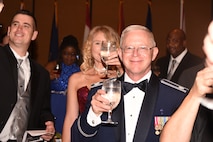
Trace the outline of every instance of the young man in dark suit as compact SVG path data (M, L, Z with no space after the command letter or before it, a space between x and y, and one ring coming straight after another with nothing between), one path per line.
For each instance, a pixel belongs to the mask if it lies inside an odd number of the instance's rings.
M164 125L169 118L177 108L184 98L187 91L182 87L167 80L159 80L157 76L151 71L151 64L155 59L158 53L158 49L155 42L153 34L145 27L140 25L130 25L122 32L120 44L120 48L118 51L119 56L124 66L125 73L122 77L118 78L122 83L122 87L121 100L118 106L113 110L112 117L113 120L119 123L116 125L107 125L101 124L101 120L106 120L107 113L111 108L108 100L103 98L102 95L106 93L101 89L101 85L98 85L92 88L88 96L88 100L86 110L75 122L72 127L72 142L86 141L99 142L159 142L159 136ZM140 85L132 88L130 84L136 84ZM140 87L144 86L144 88Z
M50 134L42 136L43 140L49 141L53 136L55 132L54 125L54 119L50 109L50 89L49 74L42 66L38 64L29 57L28 49L32 40L35 40L38 34L36 27L36 21L33 15L29 11L21 10L16 13L12 19L11 24L8 28L9 44L1 48L0 49L0 79L1 77L0 86L0 141L16 141L21 142L23 135L26 130L37 129L46 129L46 132ZM21 67L24 73L24 77L20 80L19 73ZM18 65L18 59L22 60L22 64ZM20 84L21 80L25 83ZM19 91L22 89L23 87L23 91Z
M177 83L179 78L181 74L184 70L197 65L202 62L201 58L200 58L197 56L190 53L186 47L186 36L184 31L180 29L174 29L168 33L166 44L167 53L169 53L167 55L160 58L156 61L156 67L157 65L160 69L160 73L159 77L161 78L165 78L174 82ZM175 62L174 66L172 65L172 61L175 60Z

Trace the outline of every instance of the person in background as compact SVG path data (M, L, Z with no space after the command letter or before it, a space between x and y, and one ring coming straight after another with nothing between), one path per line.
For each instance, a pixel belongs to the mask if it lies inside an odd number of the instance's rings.
M101 45L102 41L112 41L116 43L116 48L120 47L119 46L119 37L117 33L111 27L105 25L101 26L97 26L92 29L89 34L87 39L84 44L83 49L83 62L81 66L80 65L81 70L82 71L74 74L69 78L68 89L67 108L66 115L63 128L62 137L62 141L65 142L70 142L71 139L70 134L70 130L72 125L75 120L79 115L81 113L84 111L88 93L91 88L91 85L97 82L103 81L105 76L106 69L102 62L100 55L100 53ZM110 73L108 75L110 78L120 76L123 72L122 66L119 60L117 50L116 52L112 52L108 58L107 64L116 67L116 69L107 71Z
M153 74L154 72L156 76L159 76L160 72L160 67L155 65L156 64L152 63L152 67L151 68L153 72Z
M1 92L0 99L0 141L4 142L7 141L14 141L21 142L24 134L25 130L45 129L47 134L41 137L46 141L48 141L52 139L55 132L54 123L54 118L51 112L50 105L50 80L49 75L45 68L38 64L29 57L28 49L30 45L31 41L35 40L38 34L36 20L32 13L28 11L24 10L19 10L13 17L10 25L7 32L9 37L9 43L0 49L0 63L1 67L0 74L1 81L0 82L0 88ZM19 73L21 69L24 73L24 77L20 77ZM18 61L22 60L23 62L19 64ZM23 84L20 83L22 80Z
M112 119L119 124L115 125L106 125L101 123L101 120L106 120L103 118L107 118L107 113L111 108L110 102L102 96L107 92L101 89L102 85L100 84L93 87L89 92L86 110L82 113L74 123L72 127L72 142L85 142L89 141L96 142L158 142L160 133L165 123L182 102L186 94L185 88L178 85L174 85L168 80L160 80L151 70L152 63L158 54L158 49L152 33L148 28L140 25L130 25L122 31L120 42L120 47L118 51L119 56L124 66L124 75L117 79L121 81L122 86L121 99L119 105L112 111Z
M59 56L57 60L49 62L45 67L49 72L50 73L51 83L51 109L53 114L55 118L55 124L56 132L58 132L61 136L66 111L67 93L68 79L72 74L80 71L79 63L80 51L77 38L72 35L68 35L63 38L63 39L60 45Z
M177 83L179 78L181 74L184 70L197 65L201 63L202 61L203 60L199 57L190 53L186 47L186 36L184 31L180 29L174 29L170 31L167 36L166 47L168 55L167 53L167 55L160 58L156 61L156 66L159 66L160 68L160 72L159 77L161 78L165 78L174 82Z
M4 45L8 44L9 40L9 35L8 37L7 33L6 33L2 35L1 39L0 46L4 46Z
M178 109L169 120L165 126L162 133L160 140L162 142L213 142L212 128L213 130L213 110L205 108L204 106L200 104L203 100L205 96L213 99L213 71L213 20L208 27L208 32L204 39L203 50L206 56L205 63L205 67L199 71L196 76L195 81L189 93L181 105ZM212 101L208 103L212 106Z

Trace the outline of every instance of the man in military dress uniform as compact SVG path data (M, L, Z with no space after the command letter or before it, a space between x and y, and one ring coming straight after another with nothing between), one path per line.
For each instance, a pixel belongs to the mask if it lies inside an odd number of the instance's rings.
M101 123L101 120L106 120L107 116L107 113L111 108L108 100L101 96L106 92L101 89L101 84L93 87L89 93L86 111L76 120L72 127L72 142L87 142L85 141L101 142L158 142L161 131L165 123L178 107L184 98L187 92L187 89L167 80L160 80L151 70L151 64L155 59L158 53L158 49L155 42L153 34L145 27L140 25L130 25L122 32L120 46L121 47L118 51L120 59L123 63L125 72L124 75L117 79L122 82L122 86L121 100L118 106L113 110L112 119L119 123L115 125L110 124L106 125Z

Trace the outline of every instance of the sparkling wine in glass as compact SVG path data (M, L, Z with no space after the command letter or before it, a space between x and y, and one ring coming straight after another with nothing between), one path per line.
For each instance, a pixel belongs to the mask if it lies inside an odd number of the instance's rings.
M102 121L103 124L118 124L118 122L114 122L112 119L112 111L115 107L116 108L120 101L121 95L121 82L118 80L114 78L112 79L108 79L103 82L102 90L103 89L107 93L102 96L109 100L110 104L109 105L111 106L111 110L109 111L108 112L108 119L106 121Z
M102 61L103 61L103 64L104 62L106 67L106 71L105 74L107 79L108 77L107 78L108 71L108 65L106 64L106 60L107 62L109 55L110 57L110 53L116 51L116 43L111 41L103 41L102 44L100 53Z

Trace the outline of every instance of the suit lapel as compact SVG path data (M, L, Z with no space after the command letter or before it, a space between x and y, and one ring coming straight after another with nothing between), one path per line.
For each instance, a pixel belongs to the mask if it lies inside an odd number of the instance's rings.
M18 80L17 65L17 61L14 55L9 46L8 44L4 49L5 49L6 54L7 54L10 65L10 67L9 72L10 70L12 75L15 85L14 83L16 90L18 85L17 83L19 82L16 80Z
M30 79L31 83L30 81L31 85L30 84L31 88L31 103L33 107L34 105L34 101L37 94L36 92L39 91L35 88L38 88L40 76L40 73L38 72L36 67L35 66L35 65L31 59L29 57L30 66L31 70L30 68L31 76L30 74Z
M153 117L153 115L157 99L158 95L159 85L159 80L153 73L148 84L147 90L144 99L141 109L137 124L133 142L145 142L148 135L149 130L150 132L150 127ZM113 115L112 119L116 121L118 121L118 126L115 127L115 136L117 141L121 141L124 142L126 141L125 134L125 125L124 106L124 92L122 87L122 89L121 100L117 108L113 111ZM118 80L122 81L124 80L124 76L120 77L122 78L118 78Z
M125 142L125 126L124 111L124 107L123 96L122 94L121 99L119 106L113 111L113 116L112 118L113 120L118 122L118 124L115 128L115 133L116 141L120 141Z
M120 141L123 142L127 141L125 139L125 125L124 110L124 92L122 87L121 99L119 105L114 109L112 119L118 122L117 128L116 126L115 129L115 133L116 141ZM122 76L119 78L117 79L120 80L122 83L124 80L124 76Z
M154 110L155 108L156 102L158 95L159 86L159 82L158 78L154 75L152 73L152 75L148 84L148 86L144 99L141 109L137 124L133 142L145 142L148 135L148 134L153 117Z

